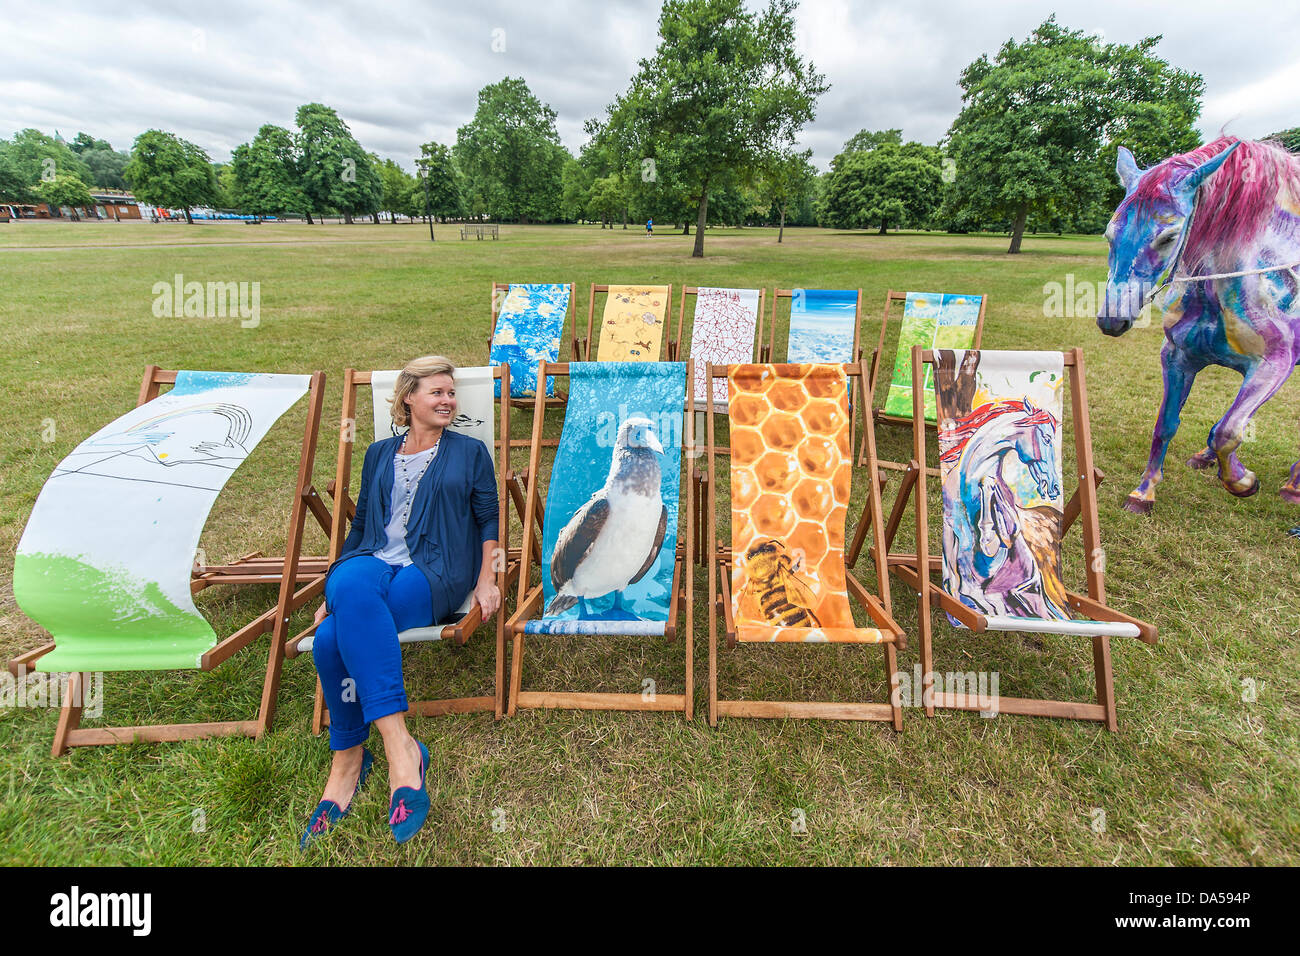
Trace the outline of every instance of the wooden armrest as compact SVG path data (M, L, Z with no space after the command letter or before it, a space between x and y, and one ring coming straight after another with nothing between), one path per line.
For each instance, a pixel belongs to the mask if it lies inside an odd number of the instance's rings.
M1067 602L1074 608L1086 614L1095 621L1128 623L1135 625L1139 630L1138 639L1148 644L1158 643L1156 626L1139 620L1083 595L1067 592Z
M889 632L896 643L903 637L903 632L876 596L867 591L863 585L852 575L846 575L846 581L847 589L864 608L874 623L879 629Z
M507 632L512 634L523 629L524 622L533 617L540 608L543 598L543 585L538 585L528 593L507 622L506 626Z

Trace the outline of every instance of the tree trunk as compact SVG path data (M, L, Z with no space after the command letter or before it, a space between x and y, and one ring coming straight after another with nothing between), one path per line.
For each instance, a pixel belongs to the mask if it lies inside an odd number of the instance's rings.
M683 225L682 230L682 234L689 236L690 234L690 223L688 219Z
M1028 204L1023 204L1018 210L1013 228L1010 246L1008 250L1008 254L1018 254L1021 248L1021 244L1026 224L1028 212Z
M350 210L344 212L344 222L349 225L353 224L352 214Z
M883 219L878 230L878 235L882 235L882 236L887 234L887 228L886 223Z
M783 234L786 211L784 206L781 207L780 222L780 227L778 237L778 243L781 243L783 239Z
M185 213L187 224L193 224L193 219L189 208L188 206L184 209Z
M379 220L378 211L372 212L373 224L379 224Z
M698 210L695 239L692 257L704 257L704 236L707 218L708 191L707 193L708 182L707 177L702 187Z
M625 206L622 212L622 226L625 231L628 227L628 212Z
M310 211L307 211L306 215L307 217L307 223L309 226L314 224L312 215Z

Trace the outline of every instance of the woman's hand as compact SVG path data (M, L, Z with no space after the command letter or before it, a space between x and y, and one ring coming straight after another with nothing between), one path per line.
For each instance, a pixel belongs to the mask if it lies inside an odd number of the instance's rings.
M475 600L481 608L482 616L485 620L496 614L502 603L500 591L493 577L481 577L477 584L474 592Z
M328 614L326 603L322 601L314 616L314 625L319 626L320 624Z

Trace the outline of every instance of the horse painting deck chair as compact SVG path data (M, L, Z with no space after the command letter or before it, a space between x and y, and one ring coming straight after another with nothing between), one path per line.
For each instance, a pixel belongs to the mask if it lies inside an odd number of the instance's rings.
M503 599L495 618L496 642L493 694L447 699L409 701L409 712L422 716L489 711L499 718L504 712L504 596L519 569L519 555L508 548L509 519L506 509L505 474L508 469L507 445L497 437L508 435L510 401L495 402L494 392L510 393L511 365L504 363L496 367L458 368L454 373L459 413L449 427L481 440L493 456L499 475L499 546L506 559L498 569L498 583ZM331 489L336 501L330 547L330 562L338 558L348 532L348 522L355 514L355 502L349 493L353 452L357 443L355 423L359 388L370 385L375 441L398 434L392 420L390 400L397 384L398 371L359 372L349 368L345 372L337 473ZM438 641L461 647L485 621L472 593L467 595L451 620L400 632L398 638L401 645ZM311 731L318 736L329 722L321 685L317 679ZM286 656L293 657L312 651L315 624L286 643Z
M511 284L493 282L492 287L492 323L489 348L489 363L493 368L506 363L510 366L510 400L515 407L533 408L536 384L536 369L539 361L559 362L563 330L573 310L573 284ZM545 384L545 396L548 405L564 404L566 397L557 391L552 377ZM573 332L572 346L577 349L576 326L570 322ZM500 398L500 383L498 379L496 397ZM517 443L527 445L527 440Z
M517 609L506 626L513 638L509 708L553 708L682 712L692 718L692 563L684 558L691 546L691 522L685 522L687 540L679 545L679 507L682 497L682 422L685 417L688 448L692 442L692 396L685 364L664 362L544 364L538 373L569 377L570 398L546 498L540 583L530 587L534 526L543 407L539 400L534 422L524 548L526 566L520 577ZM656 678L643 679L637 693L522 691L521 685L526 642L544 635L597 635L684 638L685 693L666 694L655 691ZM691 483L687 480L685 496L690 515Z
M902 712L895 693L888 702L807 702L719 699L717 684L717 642L719 621L723 621L728 649L738 642L840 642L882 645L891 691L897 675L896 645L903 636L890 611L889 580L883 560L878 560L879 598L871 594L844 568L845 521L850 496L852 464L848 406L849 380L866 374L864 363L855 365L801 364L710 366L709 376L728 382L730 430L731 544L725 548L716 533L716 481L708 480L709 586L709 722L715 725L719 716L827 718L890 721L901 731ZM869 510L880 513L879 487L873 465L869 466ZM850 593L864 609L874 626L856 626L848 601ZM707 428L709 476L714 469L714 412L710 405ZM876 542L883 549L883 532L876 521Z
M180 740L229 735L262 736L273 720L283 661L282 648L291 614L324 591L324 560L301 561L300 553L307 512L329 517L310 483L323 398L324 374L283 375L161 370L151 365L146 371L137 407L83 441L56 468L38 496L15 557L14 592L20 608L50 633L52 641L11 661L9 670L21 678L30 670L69 674L52 751L58 757L71 747ZM189 670L209 671L268 632L271 639L258 716L250 720L81 728L86 690L93 672ZM280 417L308 393L309 399L283 558L252 556L229 565L196 567L195 556L206 517L227 480ZM193 603L192 594L216 584L278 583L277 604L221 641ZM163 383L174 387L160 395Z
M579 339L575 336L574 361L590 361L597 294L605 295L596 361L609 362L658 362L665 349L665 342L671 321L671 286L623 285L593 285L591 287L586 337Z
M965 294L913 292L902 293L890 290L887 295L877 346L872 355L867 390L874 404L881 358L884 353L891 311L900 302L903 306L902 323L899 330L893 370L882 407L872 408L874 422L910 427L912 423L912 381L911 348L918 345L925 349L980 349L988 296ZM928 379L923 385L927 425L933 427L936 421L933 382ZM866 464L866 440L865 433L859 448L858 466ZM905 463L880 461L880 467L893 470L905 470Z
M1096 497L1097 474L1093 464L1083 358L1078 348L1068 353L934 350L912 347L913 382L933 368L937 407L943 518L942 554L930 556L927 490L926 439L922 391L913 389L914 455L885 530L885 549L891 547L907 495L915 497L916 553L888 554L889 567L918 595L922 672L927 714L943 708L1075 718L1102 722L1112 731L1117 729L1109 639L1134 636L1148 643L1156 642L1156 627L1107 607ZM1092 638L1097 703L999 697L934 688L931 605L940 607L954 626L975 632L1014 631ZM1061 539L1077 519L1082 525L1088 595L1067 592L1062 578ZM1068 371L1077 471L1081 478L1068 504L1062 493L1062 399ZM930 579L936 570L943 572L941 586Z

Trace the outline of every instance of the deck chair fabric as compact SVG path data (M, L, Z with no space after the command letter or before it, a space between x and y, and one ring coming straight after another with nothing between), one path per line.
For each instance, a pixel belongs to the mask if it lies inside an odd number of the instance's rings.
M309 391L310 376L181 371L172 390L129 412L83 441L56 467L40 493L17 550L14 573L15 598L26 614L51 633L56 647L36 663L40 671L100 671L198 669L202 655L216 643L216 633L192 602L191 575L203 525L226 481L279 418Z
M510 366L510 398L531 398L535 394L538 361L558 362L565 319L570 307L571 287L567 284L512 284L508 288L498 314L491 344L489 361L492 368L506 363ZM554 377L548 377L545 387L546 398L555 397ZM500 397L500 381L495 384L496 397Z
M1139 637L1137 625L1123 622L1097 622L1071 613L1061 573L1061 542L1064 499L1062 488L1062 391L1065 385L1064 357L1061 352L938 350L934 376L941 419L938 434L944 525L942 563L944 590L985 616L987 629L1098 636ZM954 626L966 626L949 614Z
M711 383L707 380L706 369L707 364L725 365L749 363L752 359L761 300L760 290L701 287L697 289L690 350L694 387L694 397L697 409L703 409L705 401L710 399L715 406L725 410L727 399L727 383L721 380Z
M856 349L858 340L859 290L793 289L791 296L791 312L787 358L788 363L851 363L857 361Z
M924 349L967 349L980 347L977 337L984 300L983 295L916 292L906 292L894 367L884 404L884 413L909 420L912 415L912 379L911 348L918 345ZM927 377L923 384L925 420L934 424L936 416L932 371L927 368Z
M662 347L663 331L671 290L669 286L616 286L610 285L603 313L597 357L598 362L659 362Z

